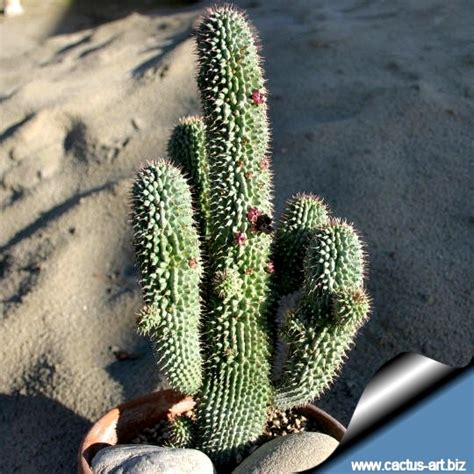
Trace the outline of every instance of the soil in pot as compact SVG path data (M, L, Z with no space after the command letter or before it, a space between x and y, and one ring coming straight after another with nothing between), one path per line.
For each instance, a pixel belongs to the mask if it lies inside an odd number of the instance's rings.
M235 467L259 447L275 438L288 435L307 431L314 432L323 432L322 428L315 419L305 416L299 409L284 410L274 410L269 414L269 418L262 436L255 441L247 450L237 457L235 466L229 466L229 469ZM170 447L194 447L176 445L173 435L173 421L169 419L158 421L154 426L145 428L139 434L129 442L136 444L152 445ZM192 420L196 419L195 408L181 415Z
M169 429L169 420L186 413L194 413L195 402L191 399L171 390L161 390L118 406L106 414L94 424L84 438L80 448L78 472L82 474L92 474L90 463L95 454L104 447L119 444L126 444L134 441L149 444L160 444L164 442L162 433ZM340 442L345 432L345 428L329 415L311 404L294 411L294 413L274 414L271 421L267 426L265 438L259 444L284 433L280 430L285 429L288 434L299 430L319 431L333 437ZM286 424L286 428L281 427Z

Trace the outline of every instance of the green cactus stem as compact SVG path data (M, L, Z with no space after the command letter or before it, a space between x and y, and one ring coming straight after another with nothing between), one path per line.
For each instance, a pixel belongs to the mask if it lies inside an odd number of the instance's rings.
M192 217L192 199L188 185L178 169L165 160L150 164L139 172L132 191L132 216L136 254L140 272L145 306L139 319L139 331L143 334L149 335L154 341L158 367L168 380L172 388L189 395L197 393L202 381L201 356L198 330L200 311L199 285L202 272L198 236Z
M338 219L332 219L329 223L316 231L305 256L305 272L304 293L311 299L313 295L317 298L322 295L341 289L361 287L363 281L364 271L364 256L361 241L351 225Z
M169 430L167 442L167 446L175 448L191 448L194 446L195 438L195 424L193 420L185 416L179 416L173 420Z
M349 224L335 219L317 231L309 244L305 259L305 275L302 300L296 312L289 314L283 330L283 338L288 345L288 358L280 381L276 389L274 402L278 408L285 409L302 405L320 396L330 385L338 372L358 330L366 320L369 312L370 303L362 287L364 264L362 247L358 236Z
M182 166L191 178L193 199L197 210L196 214L196 218L199 222L201 235L205 238L208 238L209 204L209 173L205 137L205 124L201 117L194 116L182 118L175 127L170 138L168 145L168 155L172 161Z
M321 199L311 194L298 194L288 201L282 220L275 237L274 256L276 271L276 286L280 295L285 295L301 289L303 278L303 261L308 243L314 231L328 223L329 210Z
M263 216L271 216L273 211L271 197L272 186L268 160L266 156L269 137L264 81L253 33L243 14L229 6L212 9L201 23L197 35L199 63L198 83L200 88L209 144L208 155L210 170L210 194L212 214L210 220L213 248L219 251L224 246L231 248L237 232L251 235L253 224L247 217L250 208L256 209ZM256 233L260 240L269 241Z
M271 393L270 378L270 352L266 323L269 309L270 277L269 267L271 242L271 178L267 153L269 134L267 122L264 81L254 36L244 15L228 6L214 8L202 21L197 34L199 65L198 84L200 88L206 124L210 173L210 263L213 273L219 276L205 325L206 355L205 377L198 417L199 447L221 466L229 462L263 432Z

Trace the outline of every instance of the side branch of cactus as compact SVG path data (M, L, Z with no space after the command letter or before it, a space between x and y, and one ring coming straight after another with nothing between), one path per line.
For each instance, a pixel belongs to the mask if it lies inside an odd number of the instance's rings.
M329 212L322 199L310 194L298 194L288 201L281 223L276 234L274 246L274 258L276 273L276 288L281 296L300 290L303 282L303 262L308 243L314 231L327 223L329 218Z
M139 319L139 332L150 336L154 343L158 367L168 380L172 388L186 394L196 394L202 383L202 360L200 351L199 332L200 305L199 286L202 273L198 234L195 228L192 213L192 200L189 188L180 171L167 161L159 161L149 165L140 171L133 187L132 196L132 216L136 256L141 275L142 288L145 305Z
M196 116L182 118L174 128L168 144L168 154L171 160L181 166L190 178L192 189L193 200L195 204L196 211L195 216L199 224L201 236L206 239L208 238L209 206L209 167L207 157L205 133L205 126L203 118Z
M285 409L302 405L320 396L329 387L340 368L358 330L367 319L370 305L369 300L363 289L364 261L362 247L358 236L350 225L338 220L332 220L325 226L316 231L305 256L304 282L302 299L297 310L289 313L283 331L283 338L288 345L288 357L280 380L275 390L274 403L279 408Z

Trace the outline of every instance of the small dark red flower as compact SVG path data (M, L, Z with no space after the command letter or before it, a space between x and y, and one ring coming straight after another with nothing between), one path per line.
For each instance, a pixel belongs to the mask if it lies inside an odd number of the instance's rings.
M275 272L274 262L270 261L266 264L266 272L271 274Z
M250 209L249 207L247 214L247 218L250 223L255 224L260 216L262 215L262 212L256 208L252 207Z
M259 166L261 170L268 170L270 165L269 161L266 157L259 162Z
M261 91L256 89L252 93L252 100L255 106L256 104L257 106L262 104L265 102L265 98L262 92Z
M247 239L246 235L245 234L241 232L238 232L234 234L234 238L237 244L237 245L241 246L244 245Z

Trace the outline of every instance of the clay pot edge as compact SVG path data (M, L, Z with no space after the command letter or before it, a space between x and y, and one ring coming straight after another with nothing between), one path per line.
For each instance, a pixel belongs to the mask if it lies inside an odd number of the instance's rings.
M133 436L148 426L152 426L162 419L173 418L194 408L195 402L191 397L187 397L171 389L157 391L135 399L128 401L113 408L93 424L81 442L78 455L78 474L93 474L89 463L97 452L107 446L116 445L121 437L133 438ZM345 427L325 411L311 404L298 408L300 413L315 420L321 427L323 432L331 436L340 442L346 431Z

